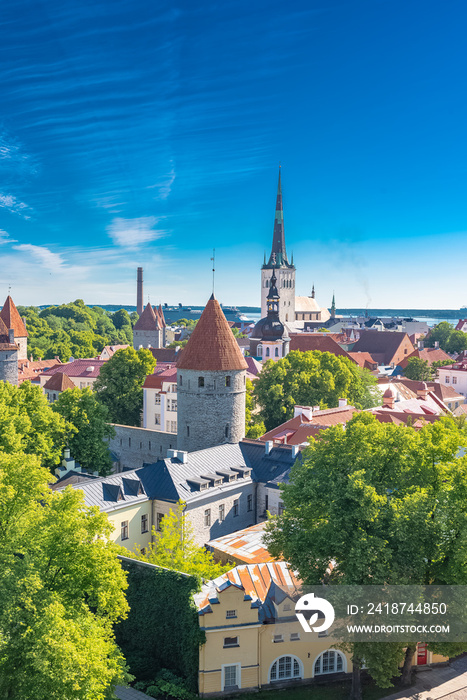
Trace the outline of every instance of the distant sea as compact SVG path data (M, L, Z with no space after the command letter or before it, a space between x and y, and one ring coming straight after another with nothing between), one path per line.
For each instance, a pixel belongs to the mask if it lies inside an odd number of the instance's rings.
M443 321L456 325L457 321L462 318L467 318L467 309L455 310L427 310L419 309L415 310L399 309L337 309L336 314L344 317L363 316L366 314L370 317L395 317L412 318L417 321L423 321L433 326ZM262 317L259 311L254 313L248 312L241 313L250 320L257 321Z

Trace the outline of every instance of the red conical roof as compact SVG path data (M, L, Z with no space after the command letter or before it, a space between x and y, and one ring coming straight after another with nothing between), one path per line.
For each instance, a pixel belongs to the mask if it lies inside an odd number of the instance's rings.
M7 298L0 313L0 317L3 321L8 329L14 329L15 338L25 337L29 336L19 313L10 295Z
M162 328L166 327L166 323L161 304L160 304L157 310L157 312L159 316Z
M234 337L218 301L212 294L177 363L177 369L185 369L205 371L224 370L238 370L247 369L247 364Z
M5 343L9 343L9 336L8 329L2 319L0 313L0 343L5 344Z
M134 330L152 331L156 329L157 322L156 321L156 316L152 307L149 301L135 325Z

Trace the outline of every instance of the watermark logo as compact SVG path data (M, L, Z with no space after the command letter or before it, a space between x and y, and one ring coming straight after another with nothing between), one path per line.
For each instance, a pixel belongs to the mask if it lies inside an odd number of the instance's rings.
M335 617L334 607L326 600L319 597L315 597L315 593L309 593L304 595L296 602L295 611L297 617L302 627L305 632L322 632L327 630L333 624ZM319 613L324 614L324 620L321 625L315 626L319 618ZM311 613L308 620L304 614Z

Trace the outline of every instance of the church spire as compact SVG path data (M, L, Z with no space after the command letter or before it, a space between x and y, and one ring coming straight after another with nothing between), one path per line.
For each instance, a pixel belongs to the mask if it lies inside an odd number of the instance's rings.
M334 292L333 294L331 308L331 317L335 319L336 313L335 296Z
M281 168L279 165L279 174L274 224L272 249L271 250L268 266L276 264L279 268L283 266L290 267L288 260L286 251L285 240L283 212L281 182ZM275 254L275 263L273 261L273 257Z

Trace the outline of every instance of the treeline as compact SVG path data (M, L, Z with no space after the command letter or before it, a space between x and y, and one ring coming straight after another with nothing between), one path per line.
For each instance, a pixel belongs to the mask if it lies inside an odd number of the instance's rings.
M57 356L65 363L70 357L79 358L93 357L99 354L106 345L132 344L132 328L138 317L136 312L128 313L124 308L112 313L97 306L87 307L80 298L71 303L48 307L42 310L34 306L18 307L19 314L25 319L28 333L28 356L32 355L33 359L51 359Z

